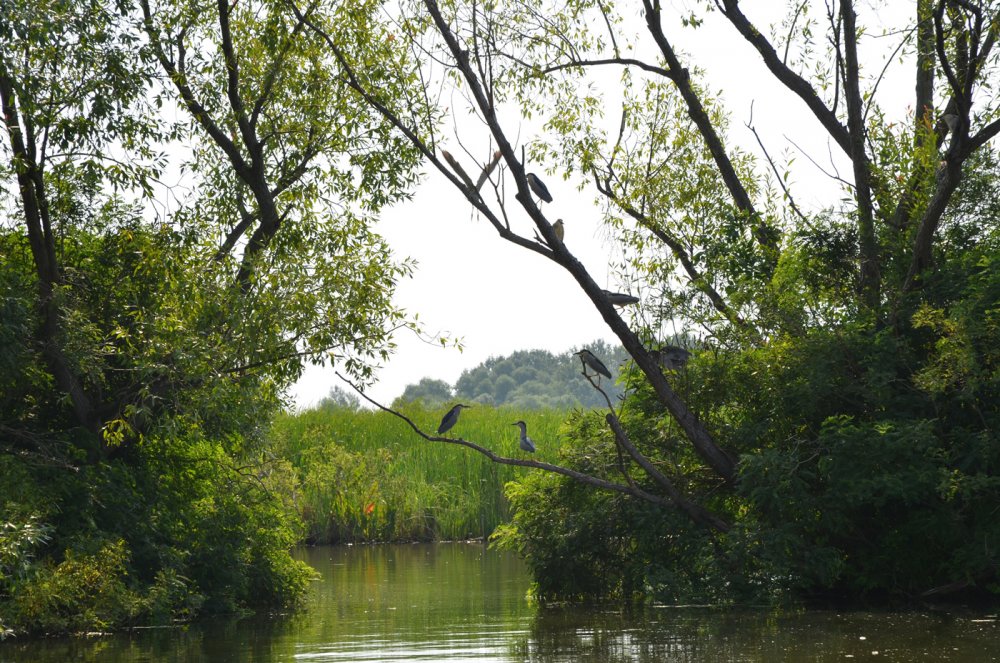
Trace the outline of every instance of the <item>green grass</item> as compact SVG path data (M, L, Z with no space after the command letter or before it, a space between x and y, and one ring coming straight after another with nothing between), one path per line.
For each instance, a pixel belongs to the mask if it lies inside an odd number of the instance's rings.
M272 426L271 438L275 451L293 466L299 482L293 497L306 525L305 540L318 543L373 541L446 540L488 536L496 526L508 520L509 508L502 486L531 470L496 464L470 449L445 443L427 441L415 434L403 421L386 412L342 409L327 409L280 415ZM569 412L552 410L520 410L477 407L465 411L449 435L472 441L503 455L521 458L530 456L518 448L518 428L510 424L523 418L538 449L533 459L555 461L558 449L558 432ZM404 412L426 432L433 433L447 408L428 410L413 405Z

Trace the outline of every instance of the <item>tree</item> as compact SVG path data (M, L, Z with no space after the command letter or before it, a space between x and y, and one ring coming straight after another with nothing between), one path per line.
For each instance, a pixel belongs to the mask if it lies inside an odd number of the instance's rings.
M354 412L360 409L360 401L356 395L335 385L329 392L327 396L320 400L315 409L326 410L345 410Z
M993 352L970 338L986 332L965 315L987 316L998 296L992 285L996 227L978 220L997 189L992 140L1000 130L1000 109L989 82L996 77L1000 9L992 2L921 0L905 24L884 29L897 40L884 68L900 55L916 84L915 113L899 122L881 94L882 68L866 66L858 52L871 44L874 17L847 0L822 5L790 3L781 34L773 37L746 15L739 0L707 1L686 16L671 16L658 0L643 0L641 23L603 2L458 4L426 0L407 6L398 24L403 36L422 57L426 96L406 100L416 110L405 112L364 80L364 64L339 49L327 27L296 6L295 13L340 61L356 94L389 119L503 239L554 262L571 274L632 358L631 398L623 415L609 405L604 428L580 425L576 443L592 451L603 438L614 444L603 466L581 451L560 467L502 458L465 440L457 441L501 462L542 469L664 507L711 532L698 549L722 576L733 560L753 560L742 587L785 576L798 591L915 593L949 587L987 586L998 577L996 555L973 552L977 542L994 551L997 531L979 516L997 504L996 454L968 442L968 435L995 444L995 382L944 378L954 391L943 389L941 370L961 372L947 348L966 347L963 361L995 366ZM731 145L723 102L702 85L702 73L675 47L674 31L696 29L715 19L758 52L762 68L786 91L789 104L803 105L848 172L836 203L810 210L799 204L790 178L749 123L761 149L756 157ZM606 224L631 258L621 269L653 291L646 318L624 316L567 247L534 199L526 175L526 158L568 175L581 175L605 211ZM653 351L663 340L661 310L698 336L702 348L691 365L694 387L685 393L673 372L662 370ZM453 82L474 121L454 125L480 165L468 169L441 148L439 81ZM896 575L889 559L902 551L896 528L936 541ZM857 492L849 506L835 496L853 480L844 452L868 437L885 442L854 466ZM959 499L926 479L930 476L960 476L959 485L979 486ZM544 131L518 151L516 113ZM540 242L511 230L514 205L530 218ZM606 99L622 99L618 121L605 119ZM957 544L967 558L948 564L942 552ZM880 497L877 485L906 487ZM885 468L894 456L901 462L898 475ZM885 546L857 545L865 536ZM902 443L919 439L917 454ZM669 528L686 527L671 514ZM944 424L942 406L956 418Z
M542 350L516 351L507 357L494 357L471 369L464 371L456 383L456 397L460 400L474 400L482 394L490 394L492 404L531 409L550 407L567 409L580 406L600 408L603 404L602 396L583 381L579 380L579 359L568 352L557 355ZM622 351L598 340L587 345L597 356L601 357L616 377L626 357ZM622 392L614 385L606 385L607 394L616 400Z
M361 380L391 351L390 333L404 321L391 302L393 286L411 267L391 260L387 245L369 226L382 205L404 198L414 179L415 152L380 115L347 93L337 63L299 36L305 27L277 2L143 2L134 8L123 3L14 0L0 16L0 99L4 114L0 206L0 286L3 300L0 411L0 461L11 478L0 501L53 534L42 549L32 550L42 574L27 574L19 587L0 582L0 612L57 618L56 622L4 621L24 629L85 628L58 621L59 611L98 615L86 605L61 608L44 596L47 574L75 552L116 551L123 563L108 571L131 576L147 595L132 602L143 615L99 615L104 622L192 615L200 610L234 610L253 603L289 604L302 595L307 571L288 556L295 537L293 510L280 499L290 475L266 453L263 430L306 361L337 360ZM331 19L352 22L343 47L371 65L384 61L384 87L389 93L412 85L373 17L374 6L350 4L329 9ZM185 175L184 187L169 189L161 180L168 161ZM188 121L167 122L164 107L187 113ZM143 601L163 597L166 606Z
M418 383L409 385L405 388L403 393L397 400L402 403L409 403L421 401L428 406L436 406L444 404L453 398L451 386L445 381L429 378L422 378Z

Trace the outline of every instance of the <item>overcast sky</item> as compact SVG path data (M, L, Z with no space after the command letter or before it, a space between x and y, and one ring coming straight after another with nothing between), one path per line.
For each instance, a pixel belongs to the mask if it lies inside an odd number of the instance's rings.
M465 351L429 343L406 331L396 333L396 354L378 373L379 380L367 393L386 404L424 376L454 383L463 371L491 357L535 347L557 352L597 339L616 340L569 273L544 258L501 240L487 221L474 218L467 203L437 171L427 173L413 200L385 212L378 228L397 256L414 258L418 264L413 277L400 283L395 302L419 319L428 334L461 338ZM839 186L799 153L799 147L828 170L837 148L829 148L825 133L798 99L772 80L756 52L715 14L698 31L667 29L676 47L687 53L686 62L704 69L709 87L721 94L730 115L729 143L760 155L755 139L744 123L749 121L753 101L753 121L773 158L787 152L797 158L793 182L797 205L808 210L832 204L841 194ZM607 289L618 289L607 268L615 248L605 241L593 187L578 191L575 182L565 181L558 175L542 175L555 201L542 209L550 220L562 217L566 223L566 245ZM904 65L890 68L879 88L880 102L899 120L913 105L912 82ZM297 407L308 407L324 397L333 386L342 386L331 367L309 367L291 393ZM898 46L899 38L872 37L862 42L862 58L869 76L877 76L885 61L885 52ZM890 10L877 11L865 3L858 3L859 24L868 25L873 36L889 26ZM754 2L745 10L758 26L768 26L782 18L774 11L779 2ZM530 238L533 228L521 208L508 204L514 229ZM512 116L505 124L509 136L529 140L524 123ZM912 15L914 2L893 0L892 14L904 17ZM609 106L608 115L618 117L618 108Z

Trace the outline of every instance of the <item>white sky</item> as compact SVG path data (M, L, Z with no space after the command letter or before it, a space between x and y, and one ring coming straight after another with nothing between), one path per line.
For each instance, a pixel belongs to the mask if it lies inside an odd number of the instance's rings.
M428 173L413 200L385 212L378 228L398 257L408 256L419 262L414 277L401 283L394 300L411 314L417 313L427 333L462 338L464 352L423 341L406 331L396 333L397 353L378 373L378 382L366 393L387 405L408 385L428 376L453 384L462 372L489 358L523 349L545 349L556 352L600 338L614 342L614 336L569 274L552 262L500 239L487 221L472 218L470 206L437 171ZM717 13L699 30L666 29L676 49L687 54L686 63L704 69L710 88L721 92L730 114L729 141L759 156L760 151L750 131L744 127L753 101L753 121L773 158L780 161L785 150L795 151L789 137L826 168L839 148L828 148L825 132L800 101L772 79L758 55ZM618 289L607 273L613 248L604 242L593 187L580 191L557 175L543 177L555 201L542 209L550 220L562 217L566 223L565 245L588 267L594 279L611 289ZM804 210L831 204L840 195L838 186L809 164L804 155L797 154L793 195ZM896 65L879 87L880 102L899 120L913 103L913 83L905 66ZM315 404L335 386L345 387L330 368L310 366L290 393L299 408ZM748 2L747 14L761 29L781 20L775 9L784 2ZM859 24L871 26L870 33L881 33L884 21L868 3L858 2ZM518 206L508 205L515 231L530 237L533 227ZM861 48L878 50L897 46L900 38L866 39ZM867 73L873 77L880 72L885 58L869 50ZM911 17L915 2L894 0L891 13ZM515 117L506 122L508 136L525 138L525 126ZM840 159L841 175L850 180L850 171ZM610 116L617 117L617 108L607 108ZM466 156L460 159L473 171Z

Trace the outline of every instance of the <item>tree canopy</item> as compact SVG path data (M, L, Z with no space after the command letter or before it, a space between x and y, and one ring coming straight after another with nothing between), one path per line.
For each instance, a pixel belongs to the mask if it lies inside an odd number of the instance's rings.
M391 349L390 334L405 322L391 302L394 285L412 266L394 260L371 224L382 206L405 198L415 180L416 151L383 116L348 90L341 65L312 39L284 2L141 2L11 1L0 15L0 96L4 117L0 150L0 339L0 466L0 520L14 528L2 536L18 554L0 562L0 620L26 630L99 630L103 625L296 602L302 595L307 571L288 556L296 535L292 512L282 500L290 474L267 459L263 431L306 361L338 360L353 376L364 380ZM384 93L405 95L415 79L376 16L376 3L327 4L314 18L353 26L338 37L342 51L365 61L368 80L380 79ZM108 557L101 588L85 586L86 568Z

